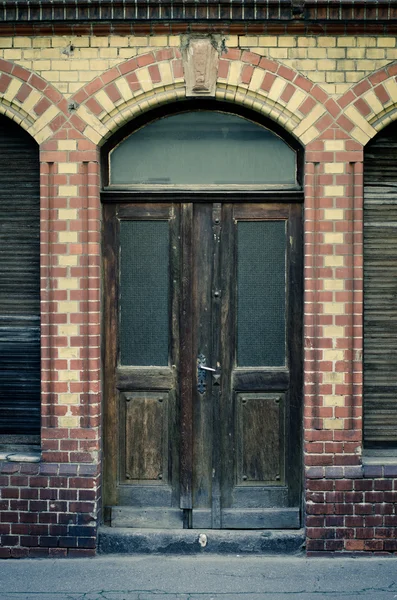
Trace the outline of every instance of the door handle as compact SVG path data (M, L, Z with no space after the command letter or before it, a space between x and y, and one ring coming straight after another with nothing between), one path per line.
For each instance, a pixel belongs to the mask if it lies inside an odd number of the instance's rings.
M215 368L209 367L206 364L206 359L204 355L200 354L197 359L197 389L200 394L204 394L206 387L206 376L207 372L213 373L214 383L219 385L219 381L220 377L219 370Z

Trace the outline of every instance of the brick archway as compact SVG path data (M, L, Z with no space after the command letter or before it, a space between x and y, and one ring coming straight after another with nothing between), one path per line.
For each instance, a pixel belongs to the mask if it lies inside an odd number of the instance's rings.
M68 103L62 94L40 76L14 63L1 59L0 64L0 113L7 116L19 124L40 144L48 139L63 126L70 116L68 109Z
M393 63L378 70L364 78L344 94L337 102L343 113L344 127L354 139L364 145L382 129L397 118L397 63Z
M232 49L220 57L216 94L216 99L241 104L264 114L284 127L304 145L311 142L330 126L340 109L319 86L292 69L254 53ZM83 87L70 99L77 104L76 114L81 120L81 130L94 144L101 144L125 123L136 115L156 106L185 98L185 84L182 60L179 50L167 49L141 55L112 68Z

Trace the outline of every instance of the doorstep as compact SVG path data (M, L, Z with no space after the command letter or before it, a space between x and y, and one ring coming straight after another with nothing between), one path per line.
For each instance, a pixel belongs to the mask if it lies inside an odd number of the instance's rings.
M98 554L172 554L176 555L212 553L221 554L251 554L262 555L289 554L299 554L304 551L305 533L303 529L293 530L210 530L188 529L135 529L120 527L113 527L101 526L98 531Z

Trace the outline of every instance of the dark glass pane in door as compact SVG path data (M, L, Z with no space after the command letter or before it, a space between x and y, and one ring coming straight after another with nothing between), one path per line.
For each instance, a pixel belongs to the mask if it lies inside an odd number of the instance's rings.
M272 366L285 366L285 332L286 280L285 276L286 260L286 222L281 221L272 221L238 222L237 233L237 365L241 367Z
M141 366L164 366L168 364L169 312L169 227L168 221L121 221L120 228L121 261L120 270L120 353L122 365Z

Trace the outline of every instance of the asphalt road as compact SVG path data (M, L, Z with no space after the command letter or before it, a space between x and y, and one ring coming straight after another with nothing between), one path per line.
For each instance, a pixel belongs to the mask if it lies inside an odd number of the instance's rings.
M284 556L268 557L228 555L172 556L102 556L91 559L29 559L0 561L0 600L7 600L273 600L390 600L397 599L397 558L333 558L327 559Z

